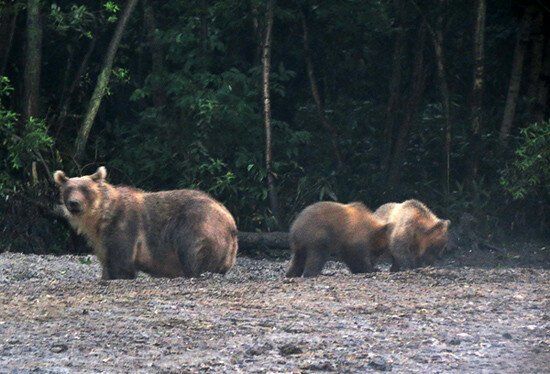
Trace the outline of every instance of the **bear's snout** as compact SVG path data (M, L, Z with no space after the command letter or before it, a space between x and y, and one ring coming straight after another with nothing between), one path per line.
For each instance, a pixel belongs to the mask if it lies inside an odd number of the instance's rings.
M67 208L71 213L76 214L80 213L82 211L82 207L81 203L77 200L76 200L70 199L72 200L68 200L66 203Z

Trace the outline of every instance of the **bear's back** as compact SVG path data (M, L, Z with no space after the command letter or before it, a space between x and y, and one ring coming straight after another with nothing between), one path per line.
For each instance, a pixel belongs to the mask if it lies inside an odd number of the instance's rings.
M290 231L290 239L292 244L298 244L303 241L312 241L323 240L332 244L333 247L337 247L345 243L349 243L362 240L370 235L371 231L383 225L382 220L378 219L365 205L359 202L344 204L333 202L318 202L307 207L300 213L291 226Z
M419 231L430 227L439 220L424 204L417 200L408 200L406 201L395 205L388 216L388 222L392 222L394 225L394 235L404 235L408 234L411 235Z

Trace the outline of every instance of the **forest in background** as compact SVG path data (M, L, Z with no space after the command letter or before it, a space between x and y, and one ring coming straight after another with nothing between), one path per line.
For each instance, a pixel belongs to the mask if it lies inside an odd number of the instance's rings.
M228 206L242 231L283 231L302 208L318 200L363 201L373 209L385 202L419 198L441 216L458 222L465 212L475 219L477 234L487 238L527 235L547 235L550 200L550 131L548 95L550 84L550 7L542 0L448 0L308 1L304 0L190 1L0 0L0 250L60 253L82 251L66 223L51 211L58 198L51 176L57 168L72 176L92 173L100 165L107 166L110 182L152 190L197 188L208 192Z

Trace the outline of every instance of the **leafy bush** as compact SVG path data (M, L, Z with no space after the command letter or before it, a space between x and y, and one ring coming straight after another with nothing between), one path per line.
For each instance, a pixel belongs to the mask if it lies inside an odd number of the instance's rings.
M21 181L12 174L18 172L27 165L41 157L39 153L51 149L54 140L47 134L47 126L43 120L31 117L26 122L22 123L18 120L18 114L5 108L2 103L1 99L10 95L13 89L8 78L2 75L0 78L0 142L3 146L0 155L2 159L2 163L0 171L0 194L4 194L8 190L13 190Z
M531 195L541 192L548 198L549 194L550 176L550 121L546 121L539 123L534 123L525 128L521 129L521 142L515 152L515 160L502 171L502 176L500 180L502 187L517 200L522 200L527 198Z

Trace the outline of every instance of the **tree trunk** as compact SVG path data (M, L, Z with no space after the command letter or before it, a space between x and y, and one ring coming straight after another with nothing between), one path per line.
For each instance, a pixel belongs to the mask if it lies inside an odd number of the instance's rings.
M484 83L484 47L485 25L486 7L485 0L476 0L474 5L475 7L475 23L473 43L473 55L474 59L473 76L473 82L471 98L471 157L470 174L472 182L477 180L479 172L479 159L481 151L482 115L482 103Z
M256 47L253 58L253 66L257 66L261 61L262 52L263 48L263 44L262 27L260 26L258 5L255 1L251 1L252 24L253 28L253 38L256 42L257 47Z
M317 112L319 119L329 134L334 155L337 162L337 170L341 170L343 165L342 159L338 144L338 135L333 125L325 115L323 106L317 85L309 43L309 36L306 18L304 13L302 13L303 38L305 54L306 66L312 95L316 105Z
M200 11L199 9L200 15L200 42L202 53L206 54L207 49L208 45L208 0L201 0L200 3Z
M42 27L40 11L40 0L28 0L27 4L26 41L26 45L24 75L24 95L22 116L23 121L27 121L30 117L39 115L39 102L40 98L39 94L40 86L41 60L42 38Z
M401 0L394 0L393 2L396 13L397 24L396 25L396 34L393 53L392 64L392 73L389 88L389 96L386 110L384 130L384 154L382 160L382 169L387 172L389 168L392 154L395 122L397 117L399 105L401 101L402 62L403 54L405 50L405 30L404 23L403 5Z
M452 135L452 125L450 111L450 95L448 87L446 67L444 56L443 14L446 4L446 0L441 0L439 13L435 30L431 30L433 44L436 61L436 65L438 86L441 96L441 100L445 124L443 154L443 183L446 199L449 195L450 185L450 154Z
M289 241L287 232L266 232L262 233L250 232L238 232L238 236L239 250L253 249L266 248L279 248L284 249L289 248Z
M545 118L545 114L547 109L548 101L548 94L550 86L550 35L546 39L546 43L544 55L543 71L539 78L540 79L540 83L537 96L536 103L534 110L533 119L534 122L542 122Z
M521 82L526 45L528 41L530 28L534 13L537 9L533 6L529 6L525 11L521 22L520 29L517 36L514 52L509 85L504 111L503 118L500 128L499 140L502 146L506 146L509 134L513 123Z
M529 74L529 83L527 93L528 104L527 106L528 122L536 122L535 115L538 95L543 81L541 77L543 66L544 43L543 24L544 15L540 10L534 17L531 32L531 37L532 43L530 63Z
M90 100L89 106L83 122L79 131L75 144L75 159L79 160L83 156L88 138L100 105L108 85L114 59L124 30L132 12L138 0L128 0L117 25L112 39L109 45L94 91Z
M75 57L75 50L72 44L68 44L66 47L68 51L68 55L62 82L60 91L59 96L60 98L59 102L62 103L66 100L67 92L68 94L70 74L73 68L74 61Z
M156 36L156 29L157 31L156 21L153 8L147 0L143 0L144 8L144 23L148 37L148 43L152 59L152 74L154 78L152 83L153 97L153 103L157 108L166 106L166 101L167 101L165 92L158 80L164 69L164 54L161 46Z
M409 133L411 128L425 89L426 74L424 62L424 55L426 31L427 27L426 23L422 22L417 35L417 41L415 47L414 65L412 78L410 92L406 108L406 112L402 123L399 129L394 149L393 156L388 176L388 183L391 188L395 188L399 181L403 157L405 153L409 137Z
M263 47L263 55L262 59L263 67L262 78L264 110L265 140L265 156L267 179L267 184L269 195L271 211L277 222L277 225L281 225L282 221L279 212L278 199L275 186L274 175L272 168L272 133L271 112L270 89L270 76L271 54L272 33L273 21L273 0L268 0L265 18L266 20L266 26L265 39Z
M15 33L17 17L17 12L15 9L11 15L10 9L9 11L4 10L0 16L0 56L2 56L0 60L0 76L3 76L5 73L11 49L13 42L13 38Z
M430 34L434 49L436 63L437 79L438 89L441 95L441 99L443 115L445 122L443 156L443 173L442 177L446 200L450 192L450 155L452 136L452 123L450 109L450 95L447 80L446 66L444 58L444 50L443 46L444 34L443 26L445 8L447 4L447 0L440 0L440 5L435 29L430 26L423 11L414 0L410 0L424 21Z
M56 134L55 138L57 138L60 132L63 127L73 100L73 95L87 67L92 54L96 44L97 37L93 36L92 40L91 40L85 55L81 62L77 71L74 75L72 82L62 100L60 105L61 109L56 125Z

